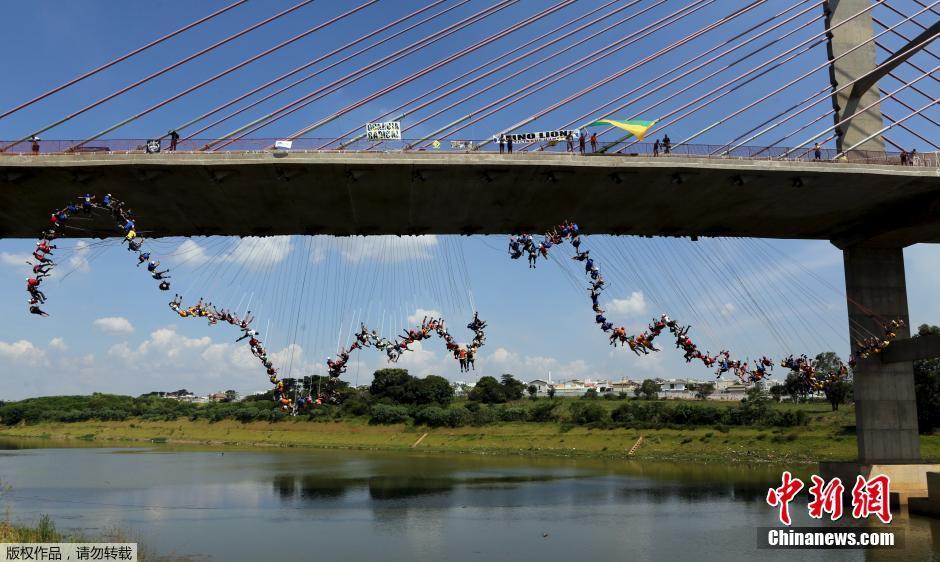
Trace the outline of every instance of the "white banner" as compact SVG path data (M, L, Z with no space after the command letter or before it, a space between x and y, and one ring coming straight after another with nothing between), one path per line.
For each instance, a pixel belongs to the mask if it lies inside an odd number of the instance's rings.
M401 140L401 129L400 122L394 120L393 122L375 123L367 123L366 127L368 140Z
M276 140L275 145L275 149L285 149L290 150L292 147L292 140Z
M571 134L572 138L577 138L580 132L576 130L557 130L555 131L546 131L523 133L504 134L494 136L494 141L498 142L501 136L503 140L511 139L514 143L519 142L526 142L553 141L565 140L568 134Z

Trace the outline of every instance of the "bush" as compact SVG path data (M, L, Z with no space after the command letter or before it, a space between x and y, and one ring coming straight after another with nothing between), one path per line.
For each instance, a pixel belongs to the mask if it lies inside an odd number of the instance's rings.
M528 410L524 408L514 407L502 407L497 410L497 415L500 421L507 422L526 421L528 417Z
M471 425L478 426L488 425L494 423L498 420L497 414L493 408L487 407L483 407L474 411L470 411L469 416L469 422Z
M573 402L570 406L570 414L571 422L575 424L582 425L601 422L606 420L608 416L605 408L599 404L592 402Z
M534 422L544 422L557 421L559 416L555 413L557 403L550 401L548 402L541 402L532 408L529 413L529 419Z
M440 427L446 425L446 411L439 407L433 405L418 409L413 415L414 421L416 425L426 425L430 427Z
M386 425L391 424L405 423L410 420L408 407L393 405L378 404L372 407L369 424L382 424Z

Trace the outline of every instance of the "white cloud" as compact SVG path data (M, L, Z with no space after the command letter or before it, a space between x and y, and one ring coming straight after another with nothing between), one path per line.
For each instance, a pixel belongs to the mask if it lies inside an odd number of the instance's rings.
M128 319L121 317L105 317L97 319L93 322L93 326L97 329L107 334L116 335L132 333L134 330L133 326Z
M635 291L626 299L613 299L604 307L607 312L612 313L629 316L638 316L646 313L648 308L643 292Z
M5 252L0 252L0 264L7 266L25 266L30 257L28 254L16 254Z
M419 326L425 317L428 318L441 318L441 313L434 309L429 309L417 308L415 313L407 317L408 325L411 326Z
M598 376L587 362L581 359L568 362L563 362L554 357L542 356L523 356L500 346L487 355L483 355L478 362L478 372L482 366L486 374L492 374L496 376L503 373L510 373L523 380L530 380L536 378L547 379L550 372L553 380L580 379Z
M357 262L365 260L393 263L417 259L427 259L431 257L430 250L438 245L438 238L434 235L410 236L399 236L386 235L382 236L355 236L335 241L336 246L345 260L352 262Z
M74 271L85 272L89 271L89 264L86 255L89 250L89 244L83 240L79 240L76 244L73 250L73 254L68 261L70 268Z
M239 239L229 252L215 256L210 256L204 247L192 239L185 239L172 254L180 259L181 263L204 265L209 261L222 262L232 262L252 268L277 264L287 258L294 247L290 236L273 236L271 237L247 237Z
M64 342L63 338L59 337L55 337L49 342L48 347L51 349L58 351L64 351L68 349Z
M12 343L0 341L0 359L17 363L38 363L45 358L45 353L31 342L27 340L19 340Z

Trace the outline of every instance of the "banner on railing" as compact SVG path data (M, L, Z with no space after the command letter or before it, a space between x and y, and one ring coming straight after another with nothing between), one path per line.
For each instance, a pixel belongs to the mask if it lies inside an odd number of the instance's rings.
M514 142L562 141L566 139L570 133L573 139L579 137L579 131L575 130L557 130L553 131L545 131L496 135L492 139L498 142L501 137L504 141L510 139Z
M275 149L279 149L290 150L292 147L292 140L275 140Z
M367 140L401 140L401 125L397 120L392 122L374 123L366 123Z
M159 139L150 139L146 141L145 150L146 153L159 153L161 149L161 143Z

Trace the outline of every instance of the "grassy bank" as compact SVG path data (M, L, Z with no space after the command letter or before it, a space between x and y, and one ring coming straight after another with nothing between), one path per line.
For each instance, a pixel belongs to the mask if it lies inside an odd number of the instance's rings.
M120 530L111 530L99 536L92 537L75 534L65 534L57 530L55 524L48 515L41 515L34 524L14 523L8 511L3 520L0 520L0 543L76 543L99 542L114 542L119 543L138 542L138 562L147 562L153 560L159 560L163 562L187 562L193 559L185 557L156 555L152 553L135 538L129 537Z
M646 429L617 427L606 429L555 423L505 422L480 427L432 428L407 424L371 425L363 418L322 421L298 420L242 423L232 420L213 422L202 420L147 421L138 419L122 421L49 422L1 428L0 435L9 436L91 441L104 446L119 443L188 443L214 445L339 448L382 450L408 450L427 432L416 448L423 451L468 453L606 457L626 457L631 447L642 435L645 441L631 458L655 460L682 460L708 462L816 462L820 460L846 460L855 458L854 412L850 406L833 413L826 404L806 404L792 407L804 408L809 415L809 424L797 427L701 427ZM926 459L940 459L940 436L922 436L922 453Z

